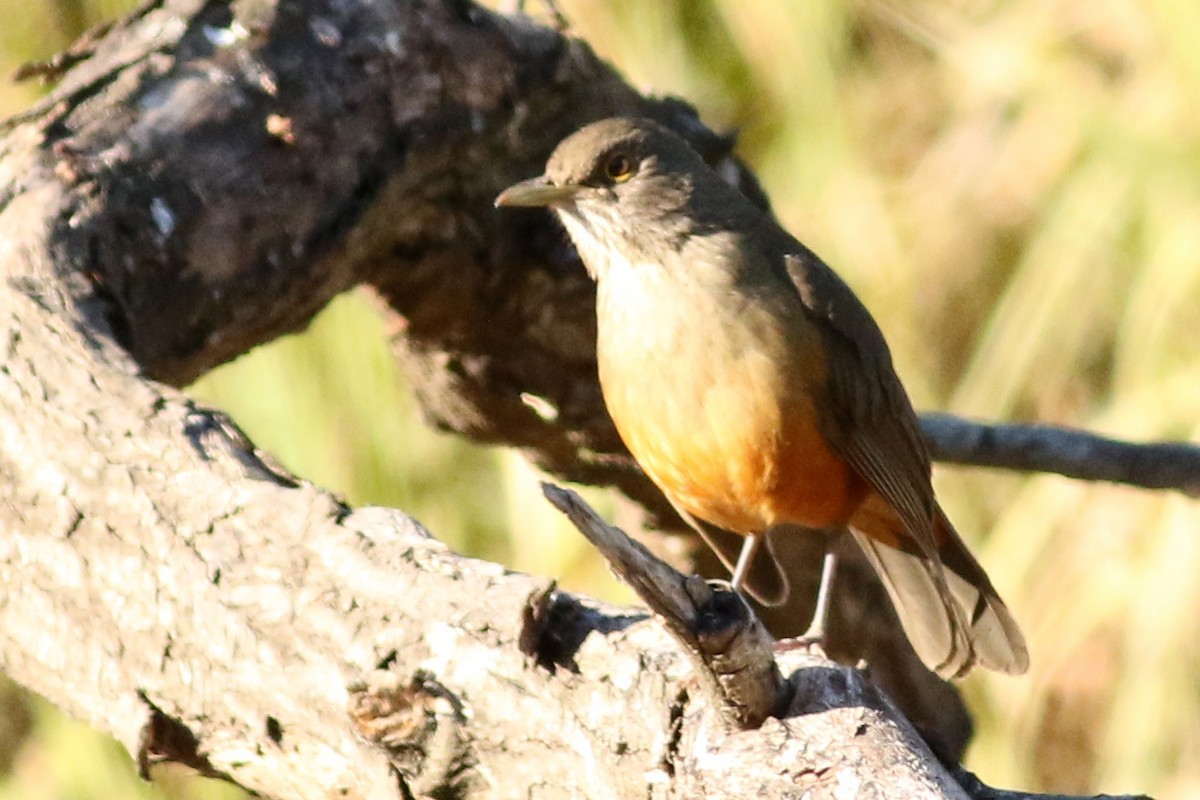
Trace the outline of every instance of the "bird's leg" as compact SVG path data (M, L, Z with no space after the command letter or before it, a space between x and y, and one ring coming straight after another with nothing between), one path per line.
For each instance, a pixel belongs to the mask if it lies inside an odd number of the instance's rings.
M804 633L798 637L777 641L774 646L775 652L786 652L792 650L818 648L824 651L825 629L828 616L833 578L836 571L837 559L832 540L826 548L823 560L821 576L812 620Z
M555 29L560 32L565 32L570 25L565 16L559 9L555 0L542 0L551 16ZM500 7L501 12L507 14L526 14L526 0L506 0Z
M825 635L825 628L828 616L831 592L837 561L835 550L830 542L824 554L821 577L813 617L809 626L800 639L804 641L823 644Z
M751 534L746 536L731 578L731 585L734 590L741 593L745 577L762 542L762 536L757 534Z

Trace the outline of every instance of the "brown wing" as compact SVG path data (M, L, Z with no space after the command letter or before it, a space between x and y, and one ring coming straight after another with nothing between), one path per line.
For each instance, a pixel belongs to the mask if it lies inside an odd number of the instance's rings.
M1015 622L983 572L937 505L930 482L930 459L915 413L893 367L885 340L869 313L836 274L796 242L797 254L784 257L786 270L805 307L819 325L827 347L829 407L823 423L828 442L875 490L851 524L853 533L886 586L911 642L927 666L947 678L962 675L978 663L1004 672L1021 673L1028 665L1026 646Z
M798 253L783 257L787 273L805 307L820 325L827 348L829 407L822 422L828 442L900 516L908 533L928 556L935 556L937 547L933 525L935 502L930 481L930 459L915 413L893 367L889 349L875 321L846 284L819 259L796 242Z

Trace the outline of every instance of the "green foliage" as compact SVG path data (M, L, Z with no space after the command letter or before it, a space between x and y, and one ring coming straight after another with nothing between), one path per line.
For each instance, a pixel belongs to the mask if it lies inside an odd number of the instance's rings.
M575 30L642 87L693 99L711 125L742 130L742 152L755 164L783 221L841 272L874 311L892 343L898 366L918 406L980 417L1068 423L1130 438L1200 438L1200 364L1194 343L1200 326L1200 73L1200 5L1174 0L1155 3L1015 0L1005 3L794 2L790 0L561 0ZM1146 791L1161 796L1200 795L1200 641L1195 634L1200 605L1200 507L1181 497L1059 480L939 469L939 494L1023 623L1030 640L1034 669L1026 678L973 677L965 685L981 726L969 763L995 784L1078 792ZM201 397L230 411L255 439L294 471L359 503L385 503L407 509L456 548L539 573L566 576L568 585L608 594L607 573L540 500L533 473L511 454L482 451L421 427L368 302L353 294L334 303L305 334L268 345L213 373L195 387ZM0 788L0 797L154 797L131 777L127 758L42 710L37 735ZM82 0L0 0L0 73L22 58L49 54L86 22L117 11ZM3 87L0 104L15 111L33 95ZM171 795L191 798L191 784L171 781Z

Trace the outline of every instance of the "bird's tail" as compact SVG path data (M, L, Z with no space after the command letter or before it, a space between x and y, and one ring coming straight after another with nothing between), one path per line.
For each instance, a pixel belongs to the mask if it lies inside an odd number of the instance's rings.
M890 508L886 512L857 515L850 525L853 535L882 580L909 639L923 663L942 677L960 677L976 665L1010 674L1021 674L1029 667L1026 643L1014 619L986 575L940 508L936 509L934 524L936 553L923 552Z

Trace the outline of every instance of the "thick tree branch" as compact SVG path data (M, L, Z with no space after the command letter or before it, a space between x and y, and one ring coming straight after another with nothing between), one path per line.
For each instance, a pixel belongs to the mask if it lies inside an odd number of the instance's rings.
M19 491L3 503L6 536L0 538L2 656L4 670L76 716L120 737L144 768L161 759L178 760L271 797L511 796L531 787L551 797L730 797L788 797L801 784L815 797L834 796L845 781L915 798L965 797L891 705L845 670L828 666L805 670L785 720L734 735L703 692L694 691L689 662L658 624L549 592L541 581L451 554L406 517L387 509L350 509L265 462L227 420L132 374L117 350L100 359L52 295L7 291L0 295L0 339L7 353L0 388L0 426L5 472Z

